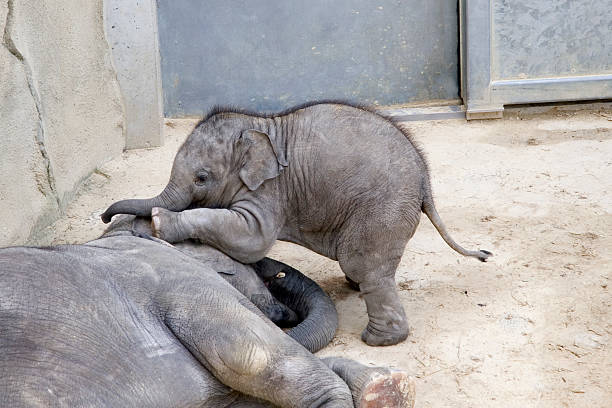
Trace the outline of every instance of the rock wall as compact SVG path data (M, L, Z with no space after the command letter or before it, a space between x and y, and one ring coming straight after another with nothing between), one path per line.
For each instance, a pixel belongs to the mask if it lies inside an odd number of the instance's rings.
M82 1L78 0L0 0L0 145L0 247L34 241L38 232L60 215L74 195L81 182L102 163L121 153L125 144L124 110L104 28L103 13L103 0Z

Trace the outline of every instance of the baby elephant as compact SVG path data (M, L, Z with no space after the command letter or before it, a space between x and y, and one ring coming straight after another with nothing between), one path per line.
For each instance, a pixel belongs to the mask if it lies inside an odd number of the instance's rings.
M304 106L278 115L262 116L234 111L214 111L198 124L177 153L168 185L159 196L145 200L125 200L113 204L101 217L107 223L114 214L125 213L152 217L156 236L173 243L191 238L213 246L241 262L250 263L263 258L276 239L294 242L337 261L348 279L358 284L366 303L369 321L361 337L368 345L391 345L403 341L408 336L408 322L396 291L394 277L406 244L415 232L422 211L426 214L449 246L461 254L485 261L492 253L483 250L469 251L458 245L447 232L434 206L427 163L406 132L387 119L366 109L335 103L323 103Z
M250 408L274 407L386 407L409 408L413 403L413 381L404 373L382 368L373 368L342 358L319 359L269 321L253 303L223 278L227 272L255 277L254 269L218 254L210 261L197 248L179 248L125 227L123 223L99 239L85 244L50 247L19 247L0 249L0 407L215 407ZM298 315L307 321L310 336L319 336L326 322L312 318L313 309L327 310L325 318L336 312L329 300L314 283L287 266L271 260L258 266L262 276L277 276L269 286L274 293L280 293ZM241 285L250 297L259 290L256 286ZM320 305L302 299L312 294Z

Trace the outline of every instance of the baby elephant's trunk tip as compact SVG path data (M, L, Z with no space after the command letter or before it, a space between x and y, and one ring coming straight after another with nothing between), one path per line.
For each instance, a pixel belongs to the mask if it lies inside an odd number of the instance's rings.
M102 216L100 216L103 222L103 223L107 224L111 221L112 217L112 215L110 215L106 212L105 212L100 215Z
M160 206L160 201L156 198L152 199L147 199L143 200L139 199L133 199L118 201L111 205L105 212L101 214L101 218L104 223L109 223L114 215L119 214L127 214L139 216L150 216L152 208L156 206Z

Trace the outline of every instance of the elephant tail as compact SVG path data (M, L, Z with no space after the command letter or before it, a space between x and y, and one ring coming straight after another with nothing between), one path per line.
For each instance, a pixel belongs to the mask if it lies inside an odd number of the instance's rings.
M318 351L327 345L334 338L338 325L338 315L333 302L320 286L297 270L280 262L265 257L261 262L267 263L265 269L278 271L275 277L268 281L268 288L275 298L297 313L301 321L300 323L286 332L291 337L311 352Z
M467 250L454 241L446 229L435 207L428 178L426 177L424 189L424 195L421 209L423 213L425 213L445 242L455 251L465 256L474 257L485 263L487 258L493 255L492 253L486 250Z

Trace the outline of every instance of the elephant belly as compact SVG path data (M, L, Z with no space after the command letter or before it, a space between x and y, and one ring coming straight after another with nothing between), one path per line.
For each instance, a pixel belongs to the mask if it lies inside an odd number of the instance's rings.
M86 346L71 346L71 335L64 338L46 336L50 347L45 349L42 341L32 339L36 334L25 334L19 339L0 336L0 372L11 374L0 377L0 406L14 407L47 406L72 407L78 406L99 407L139 407L143 406L156 407L195 406L201 407L216 406L227 400L231 390L217 380L174 338L161 331L145 333L132 333L128 327L125 332L129 336L107 343L108 336L100 336L99 347L93 347L95 333L85 330L78 336Z
M337 234L326 231L310 231L303 228L287 226L285 226L279 235L278 240L289 242L302 246L333 260L337 260Z
M0 407L52 406L67 407L134 407L207 406L205 401L226 397L231 390L221 384L200 364L151 311L151 307L146 299L135 299L124 291L120 285L79 263L62 263L59 254L50 259L41 250L37 257L14 257L18 250L0 251L0 363Z

